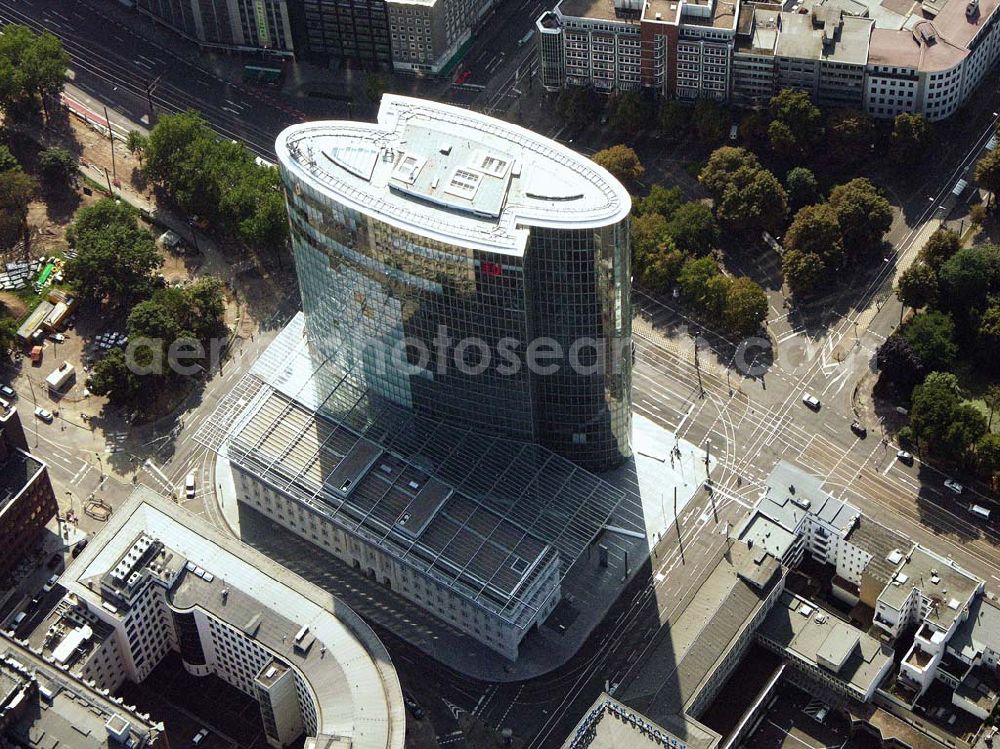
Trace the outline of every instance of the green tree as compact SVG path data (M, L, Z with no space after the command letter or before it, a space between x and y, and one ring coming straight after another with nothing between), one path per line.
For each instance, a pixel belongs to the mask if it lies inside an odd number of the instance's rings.
M808 295L815 289L818 283L825 273L826 269L822 259L818 254L811 252L806 253L796 250L787 250L782 257L781 267L784 280L793 295L799 296Z
M100 396L108 396L113 403L125 405L134 404L137 400L141 391L140 378L130 370L125 352L117 348L111 350L95 364L87 381L87 388L93 393Z
M676 246L682 251L696 255L704 255L711 251L718 243L720 236L720 229L710 208L705 204L698 201L691 201L680 206L674 213L669 222L668 231Z
M992 419L995 412L1000 409L1000 384L992 383L987 388L983 395L983 399L989 411L988 420L988 428L992 428Z
M994 434L984 434L976 444L975 450L980 473L989 480L997 473L1000 472L1000 435Z
M702 298L699 301L700 311L710 320L718 324L724 324L728 298L733 282L730 278L722 274L718 273L707 280Z
M1000 245L979 245L972 247L962 248L942 265L939 274L942 306L946 306L965 319L972 313L980 311L987 306L989 295L1000 291Z
M946 429L941 442L940 448L946 457L961 461L964 465L969 466L974 462L975 455L974 451L977 444L987 433L987 419L972 403L964 402L958 405L952 413L951 420Z
M39 166L43 183L50 189L62 189L75 182L78 164L76 157L66 149L58 146L52 146L41 151L39 155Z
M876 362L882 377L894 385L900 392L904 399L909 399L915 387L923 380L927 373L926 367L913 351L909 343L903 335L897 330L877 349Z
M147 294L151 287L152 273L163 263L150 234L138 225L134 211L128 205L109 199L105 199L79 210L74 223L67 232L68 240L76 247L77 255L67 261L67 273L83 297L99 302L107 301L115 305L127 306L134 300Z
M721 200L716 204L716 213L719 221L735 231L747 233L764 230L777 234L784 224L788 209L786 194L778 179L768 170L760 168L754 169L745 167L740 169L732 176L732 180L724 189Z
M669 291L677 282L680 271L686 259L685 255L674 247L669 239L653 252L643 257L642 261L637 263L635 268L639 286L653 293L664 293Z
M776 120L784 123L802 144L808 143L819 132L822 115L821 111L812 102L808 93L804 91L786 88L778 92L770 101L771 116Z
M928 370L944 370L951 367L957 354L957 347L954 341L955 327L950 315L937 311L916 314L900 330L914 353Z
M26 26L11 24L4 27L0 40L0 109L8 110L13 106L34 106L40 103L47 116L46 98L58 94L66 81L69 59L58 38L48 32L37 34Z
M593 155L592 160L599 165L603 167L627 187L631 186L642 177L645 171L634 150L628 146L620 144L599 151Z
M748 336L758 330L766 318L769 306L767 295L762 287L747 277L738 277L729 284L724 313L724 321L727 329L738 335Z
M38 189L38 184L32 177L19 170L0 173L0 247L9 247L17 243L24 233L27 227L27 218L29 205Z
M958 252L961 247L961 238L956 232L943 228L939 228L930 236L924 246L920 251L919 260L931 267L935 272L939 271L943 264Z
M704 143L708 144L717 142L724 138L729 128L729 115L717 102L707 99L699 99L694 108L692 123L698 138Z
M365 85L365 93L370 102L374 104L378 104L387 89L387 84L384 78L379 75L370 73L366 76Z
M859 111L850 109L836 109L827 116L826 125L827 142L830 150L830 156L840 162L853 163L870 155L874 137L874 125L871 118Z
M632 218L630 225L631 249L636 262L640 262L658 250L665 242L669 241L668 221L658 213L645 213Z
M856 178L844 184L834 187L829 196L829 202L836 212L843 236L845 251L856 254L863 254L879 248L883 237L892 224L892 209L889 203L867 178Z
M613 95L609 103L609 123L615 131L631 135L635 134L646 125L649 115L648 108L638 91L627 91Z
M791 129L785 122L776 119L769 124L767 132L769 145L772 151L779 156L786 157L798 151L799 145Z
M596 95L588 89L576 86L568 86L561 91L556 103L556 112L564 120L573 125L580 126L592 123L598 113L599 107Z
M18 342L17 334L18 326L16 319L8 315L4 315L0 317L0 353L6 353L13 349Z
M134 156L142 160L146 146L148 141L147 137L137 130L130 130L127 135L126 144L126 148Z
M635 212L639 215L650 213L657 213L668 220L672 218L675 211L684 203L683 194L679 187L675 186L668 188L658 184L654 184L646 196L635 201Z
M683 296L689 301L703 308L708 300L711 289L710 280L720 275L719 267L713 258L707 256L696 259L691 259L685 262L678 277L678 285Z
M933 269L928 265L918 262L911 266L900 275L896 289L896 293L903 305L915 310L932 305L936 302L938 295L938 283L937 276Z
M762 143L767 139L769 120L765 112L757 111L752 111L745 114L739 125L739 136L742 141L748 143Z
M933 444L942 439L951 423L954 413L962 399L961 390L955 375L947 372L930 372L922 384L915 386L911 400L910 419L912 428L918 440Z
M699 180L715 201L721 200L724 191L731 181L734 174L742 168L759 169L761 165L756 155L744 148L738 147L723 146L713 151L699 176Z
M676 99L662 101L657 116L657 123L660 131L669 142L676 142L682 140L687 134L691 121L692 116L691 109L681 104Z
M183 328L191 331L198 338L203 340L221 333L224 329L225 300L223 282L216 277L204 276L185 288L184 293L188 318L181 320Z
M127 328L130 339L150 338L161 341L164 347L168 346L177 336L180 332L179 321L168 307L153 299L140 302L133 307L127 319Z
M19 163L8 147L6 145L0 144L0 174L13 171L21 171L21 167Z
M974 174L975 179L978 185L990 193L989 204L993 203L996 195L1000 188L1000 149L994 149L981 157L976 164Z
M890 154L895 161L902 165L911 165L924 158L928 150L932 134L930 125L922 114L908 113L900 113L894 120L890 144Z
M834 268L840 264L843 256L843 240L842 233L836 212L831 205L822 203L806 206L798 211L785 234L783 241L785 251L796 251L805 255L815 254L822 260L825 267Z
M820 196L818 182L813 172L805 167L794 167L786 174L785 184L790 210L796 211L805 206L818 202Z

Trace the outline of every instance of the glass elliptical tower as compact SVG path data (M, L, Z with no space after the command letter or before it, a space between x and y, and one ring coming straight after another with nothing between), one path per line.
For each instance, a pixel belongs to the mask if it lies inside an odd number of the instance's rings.
M525 129L466 110L415 98L384 95L376 123L320 122L291 126L279 135L276 148L289 206L292 242L309 340L319 356L337 360L373 394L420 414L543 446L589 469L603 472L631 456L631 333L628 217L631 205L628 193L607 171L556 143Z

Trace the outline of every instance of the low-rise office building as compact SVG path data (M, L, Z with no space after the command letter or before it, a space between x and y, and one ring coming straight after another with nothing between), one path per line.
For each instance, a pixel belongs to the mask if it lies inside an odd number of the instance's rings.
M18 411L15 407L0 405L0 550L0 580L5 579L41 539L47 525L58 513L57 501L44 463L30 454Z
M306 735L308 746L327 746L333 738L363 749L401 749L404 740L405 716L399 683L385 648L363 621L329 594L144 487L139 487L63 574L61 582L68 592L67 605L78 609L78 621L62 616L55 632L47 632L45 649L52 661L70 670L86 673L99 686L113 691L126 679L141 683L169 650L179 652L185 669L194 677L213 674L258 701L268 744L283 748Z

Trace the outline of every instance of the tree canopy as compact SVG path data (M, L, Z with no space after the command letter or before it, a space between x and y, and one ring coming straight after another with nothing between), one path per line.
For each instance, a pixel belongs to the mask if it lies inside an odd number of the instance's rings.
M0 247L8 247L14 245L21 237L25 229L29 205L37 191L38 185L35 179L16 168L0 173Z
M936 230L928 239L924 246L920 251L919 259L936 271L940 270L941 266L961 249L961 239L958 233L942 227Z
M898 163L905 166L911 165L926 155L930 142L932 133L930 125L922 114L912 113L900 113L894 120L890 144L890 153L893 159Z
M896 291L901 303L916 310L935 303L938 297L938 284L937 275L930 266L919 261L902 273L899 278Z
M844 241L844 248L846 252L856 255L868 253L879 248L885 234L891 226L893 216L890 204L867 178L855 178L844 184L835 186L829 195L829 204L836 210Z
M917 314L904 325L901 331L911 349L927 370L946 370L952 367L958 352L954 339L954 324L950 316L939 311L934 310L924 313Z
M675 212L684 202L683 194L679 187L675 186L668 188L658 184L654 184L647 195L634 201L634 209L636 214L657 213L668 220L672 218Z
M12 108L33 107L40 103L45 109L45 98L60 93L65 82L70 59L58 38L49 32L37 34L26 26L15 24L9 24L3 28L3 33L0 37L0 110L8 111Z
M592 160L599 165L603 167L628 188L641 178L645 171L634 150L628 146L620 144L599 151L593 155Z
M794 167L786 174L785 184L790 210L797 211L804 206L816 203L819 199L820 195L818 182L813 172L805 167Z
M704 255L711 251L718 243L720 236L720 229L710 208L702 202L692 201L683 204L675 210L668 223L668 231L676 246L682 251L696 255Z
M699 99L694 108L692 119L692 124L698 137L703 143L710 144L718 142L724 138L729 128L729 115L726 110L715 101L708 99Z
M67 231L67 239L76 250L77 255L67 261L67 273L83 297L98 302L108 302L117 306L125 306L147 294L151 288L152 274L163 262L150 233L138 225L136 213L126 204L110 199L105 199L79 210L73 223Z
M821 257L817 253L794 250L786 250L782 258L781 266L783 278L792 294L799 296L807 295L814 291L817 285L825 273L826 267Z
M862 112L852 109L838 109L832 111L827 117L826 127L827 141L830 151L830 156L839 161L850 163L856 162L870 155L874 137L875 130L872 118Z
M840 264L843 254L843 238L836 210L829 204L824 203L806 206L798 211L786 232L783 240L785 249L806 254L814 254L822 260L825 267L834 268Z
M990 203L994 201L997 194L1000 190L1000 149L994 149L981 157L976 164L974 174L975 179L978 185L990 193Z
M63 189L75 181L78 163L76 157L66 149L58 146L52 146L41 151L39 155L39 166L43 183L49 190Z
M769 305L767 295L761 286L747 277L739 277L732 280L728 287L724 315L724 319L727 329L741 336L748 336L758 330L766 318Z
M276 169L255 163L253 154L240 144L217 138L198 113L189 111L173 115L163 115L150 134L143 150L145 157L144 173L152 180L162 185L184 212L202 217L226 234L255 249L279 252L287 239L287 218L279 175Z

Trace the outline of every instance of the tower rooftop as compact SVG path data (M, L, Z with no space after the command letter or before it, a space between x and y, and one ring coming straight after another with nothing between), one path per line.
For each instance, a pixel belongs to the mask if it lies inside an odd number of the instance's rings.
M516 255L523 253L527 236L526 225L572 230L599 227L620 221L628 216L632 204L626 189L603 168L552 140L515 125L468 110L421 99L386 94L382 97L377 123L330 121L292 125L278 136L276 148L281 168L293 174L295 181L352 208L402 229L452 244Z

